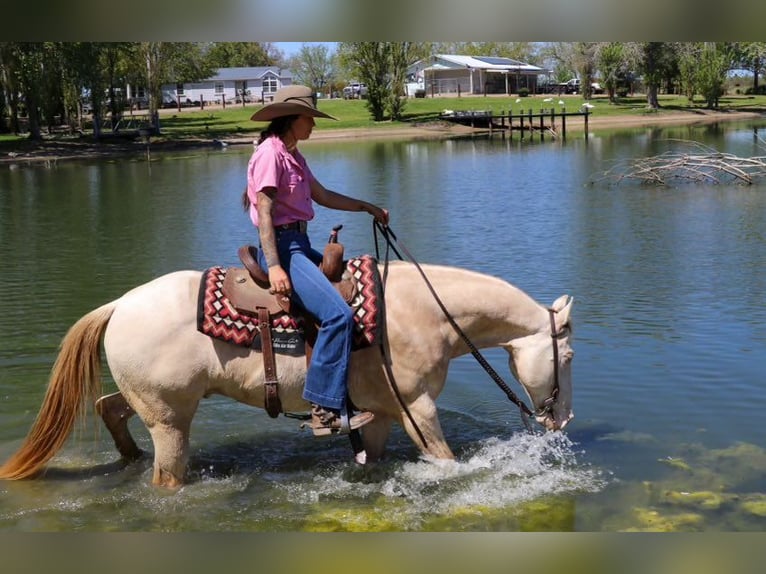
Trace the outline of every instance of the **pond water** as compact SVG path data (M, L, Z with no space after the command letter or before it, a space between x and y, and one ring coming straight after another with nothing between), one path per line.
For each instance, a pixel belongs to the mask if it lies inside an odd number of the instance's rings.
M657 155L688 139L743 156L766 156L764 122L600 132L563 141L514 141L497 135L436 141L308 142L301 148L324 185L388 207L392 229L419 261L463 266L502 277L545 304L565 293L575 296L574 419L564 434L525 433L516 409L469 355L454 361L438 404L445 433L458 461L444 465L425 461L401 429L392 432L387 460L368 470L354 467L346 439L316 441L289 418L270 419L264 412L215 397L203 403L193 423L190 483L174 496L150 487L150 460L124 467L104 429L94 436L95 423L71 439L38 481L0 482L0 529L22 531L477 531L762 530L766 524L766 430L758 423L766 408L763 362L766 350L766 186L680 184L662 188L604 181L598 176L621 159ZM37 414L61 337L81 315L139 284L170 271L237 264L236 248L257 239L239 205L250 148L232 148L122 159L0 168L0 260L3 264L0 304L0 460L16 450ZM332 226L341 222L346 254L375 253L370 221L365 215L319 210L310 232L316 245L324 243ZM487 350L486 357L519 393L501 350ZM141 447L152 450L145 428L134 418L130 426Z

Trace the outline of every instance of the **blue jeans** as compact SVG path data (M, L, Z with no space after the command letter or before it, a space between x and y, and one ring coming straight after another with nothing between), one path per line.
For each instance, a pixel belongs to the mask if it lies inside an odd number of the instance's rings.
M292 286L291 301L300 306L314 316L319 324L318 334L306 376L303 398L312 403L335 409L343 409L346 402L349 361L353 339L354 322L352 310L317 266L322 261L322 254L312 248L308 235L291 230L276 232L277 249L281 265L289 276ZM268 272L263 251L259 250L259 265Z

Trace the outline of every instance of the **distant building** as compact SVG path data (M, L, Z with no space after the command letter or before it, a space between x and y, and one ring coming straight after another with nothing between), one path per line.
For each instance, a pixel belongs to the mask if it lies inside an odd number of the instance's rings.
M278 89L292 84L292 74L290 70L273 66L265 67L243 67L219 68L212 77L197 82L166 84L162 85L163 105L167 106L178 105L179 101L181 105L197 105L203 100L208 103L242 103L242 98L246 102L261 102L270 100Z
M408 96L416 89L425 89L427 95L443 95L456 93L467 94L507 94L518 93L519 88L527 88L531 94L537 91L538 76L547 75L548 71L542 68L510 58L501 57L454 55L438 54L414 63L408 69Z

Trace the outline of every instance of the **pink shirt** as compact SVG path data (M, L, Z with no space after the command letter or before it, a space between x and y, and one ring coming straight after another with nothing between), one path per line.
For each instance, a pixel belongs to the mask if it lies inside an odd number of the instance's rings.
M256 208L257 194L266 187L273 187L277 189L272 216L274 226L299 221L313 220L314 214L310 185L314 177L301 153L296 149L293 154L288 151L283 141L278 136L271 136L257 146L248 163L247 176L247 191L250 202L249 214L254 225L258 227L258 216Z

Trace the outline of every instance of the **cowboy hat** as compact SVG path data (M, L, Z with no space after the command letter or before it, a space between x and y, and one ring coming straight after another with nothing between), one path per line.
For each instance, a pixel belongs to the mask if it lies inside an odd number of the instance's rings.
M309 87L298 85L291 85L277 90L274 94L273 101L259 109L251 116L251 120L256 121L270 121L278 117L293 115L308 115L314 117L333 119L337 119L318 110L316 106L316 95Z

